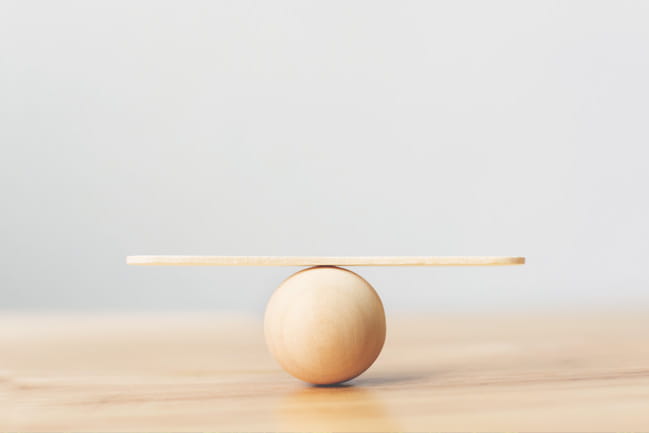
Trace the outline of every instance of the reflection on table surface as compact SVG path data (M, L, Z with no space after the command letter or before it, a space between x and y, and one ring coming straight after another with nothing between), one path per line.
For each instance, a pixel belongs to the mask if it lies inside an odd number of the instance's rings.
M280 399L276 412L278 423L278 430L283 431L398 431L399 427L390 416L387 407L376 393L367 388L350 385L333 387L312 387L308 386L297 390Z

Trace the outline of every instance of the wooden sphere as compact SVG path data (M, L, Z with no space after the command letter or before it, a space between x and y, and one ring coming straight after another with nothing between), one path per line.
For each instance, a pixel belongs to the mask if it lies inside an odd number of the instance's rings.
M384 344L386 330L385 315L381 300L370 284L354 272L334 266L320 266L303 270L292 275L277 288L267 305L264 325L267 344L273 356L286 371L298 379L314 384L334 384L352 379L368 369L378 356Z

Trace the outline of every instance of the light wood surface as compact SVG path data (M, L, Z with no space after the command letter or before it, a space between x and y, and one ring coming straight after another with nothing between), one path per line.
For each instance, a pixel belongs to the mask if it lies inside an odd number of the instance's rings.
M134 265L166 265L205 266L337 266L477 266L500 265L520 265L525 263L525 257L470 256L358 256L336 257L316 256L312 257L304 256L196 256L156 255L127 256L127 264Z
M345 387L314 387L303 384L282 371L265 350L261 317L226 315L98 315L92 316L0 315L0 431L388 431L649 431L649 314L645 311L633 313L594 313L515 315L430 315L402 317L388 315L388 334L383 352L372 368Z

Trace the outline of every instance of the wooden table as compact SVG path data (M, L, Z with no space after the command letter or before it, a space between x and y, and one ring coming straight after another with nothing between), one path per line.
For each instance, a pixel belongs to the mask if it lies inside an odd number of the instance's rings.
M509 431L612 431L649 430L649 314L645 312L621 313L590 313L571 314L495 315L431 315L412 317L388 317L388 336L383 353L369 371L345 387L310 387L285 374L265 351L260 318L234 315L35 315L3 314L0 318L0 431L133 431L269 431L374 431L378 430Z

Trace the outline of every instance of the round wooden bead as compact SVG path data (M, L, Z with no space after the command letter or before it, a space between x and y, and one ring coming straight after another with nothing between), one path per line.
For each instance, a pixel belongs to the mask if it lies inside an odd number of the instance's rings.
M333 384L350 380L365 371L377 358L384 344L386 328L384 309L381 300L370 284L354 272L334 266L322 266L303 270L286 279L276 290L267 305L264 324L266 341L273 356L286 371L298 379L314 384Z

